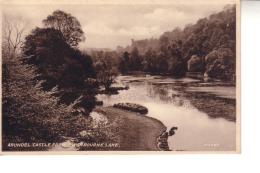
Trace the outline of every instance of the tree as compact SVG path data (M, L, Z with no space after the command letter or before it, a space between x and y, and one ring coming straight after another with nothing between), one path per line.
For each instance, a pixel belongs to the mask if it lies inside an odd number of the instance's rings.
M195 24L190 24L185 26L184 29L177 28L171 31L165 32L161 35L159 39L145 39L132 41L132 45L125 48L126 51L133 50L130 57L130 61L131 70L135 70L136 66L135 62L138 62L133 58L138 56L131 56L135 54L134 50L139 50L139 57L144 57L142 63L143 67L142 70L147 72L160 73L169 73L176 77L180 77L184 76L187 70L203 72L209 72L209 76L213 78L233 80L235 75L236 47L236 7L234 5L225 7L223 11L213 14L206 18L199 19ZM215 57L231 57L229 58L217 58L217 61L213 58L211 63L211 58L206 58L210 60L206 62L204 60L206 56L211 57L214 53L216 50L220 55L220 50L229 55L227 56L218 55ZM152 56L152 51L148 49L151 48L156 54ZM198 56L196 58L192 55Z
M117 72L116 67L112 67L111 64L111 62L109 62L109 59L102 59L95 63L95 67L97 75L97 79L100 84L104 86L105 90L108 91L110 90L110 87L113 83L117 75Z
M35 28L30 34L26 36L25 41L23 48L24 60L27 63L32 64L37 66L39 74L41 72L41 79L47 81L42 85L44 85L44 89L48 90L59 84L57 82L62 82L62 73L64 70L65 59L69 57L71 48L69 46L66 42L60 31L56 30L52 28L40 29L42 28Z
M141 68L141 61L142 63L141 56L139 55L139 51L137 47L134 47L130 54L129 64L130 70L140 70Z
M40 76L37 77L37 80L42 80L46 81L42 85L44 90L48 91L54 87L54 86L58 86L59 90L59 94L55 95L61 98L60 103L70 104L79 97L83 95L82 99L80 101L85 103L89 103L88 106L82 108L85 110L85 116L89 113L95 105L95 95L97 87L96 83L91 80L87 80L90 78L94 78L95 74L90 56L82 54L80 51L71 47L66 43L65 39L60 31L53 28L35 28L25 39L25 43L23 47L24 62L30 64L35 65ZM80 106L84 104L78 104L75 106Z
M68 131L61 124L61 120L62 118L71 114L72 110L65 106L58 103L59 99L53 96L55 89L47 92L42 91L41 85L41 81L35 81L34 78L38 75L37 70L34 66L21 63L21 57L17 56L12 58L3 56L3 60L5 65L5 71L8 69L9 74L3 73L3 105L3 118L4 148L8 149L6 145L10 142L53 142L66 133Z
M159 40L160 46L160 50L165 53L167 52L169 43L169 38L166 36L161 36Z
M210 52L205 58L206 65L206 69L205 73L210 77L225 80L234 80L235 74L235 57L231 49L227 48L220 48L220 49Z
M124 52L121 59L120 58L119 66L119 70L122 71L120 72L124 74L128 73L129 69L129 53L128 52Z
M68 135L69 130L60 120L65 117L70 115L73 110L61 104L58 104L59 98L53 96L57 89L55 88L48 92L42 91L41 85L42 81L40 80L35 80L35 77L39 75L35 66L26 64L22 62L23 59L18 48L24 43L23 36L24 27L19 28L16 20L8 20L4 22L3 29L9 32L3 32L3 42L2 46L3 52L2 60L3 68L2 74L3 78L2 88L3 92L2 99L2 116L3 138L3 150L17 149L8 147L8 143L13 142L15 143L20 142L56 142L61 139L61 136ZM17 18L10 18L13 19L19 19ZM7 19L10 19L9 15ZM73 128L72 123L71 126Z
M73 16L71 14L67 13L64 12L60 10L57 10L55 11L45 19L43 20L43 24L48 28L53 28L60 31L63 35L66 41L69 45L73 47L77 47L78 43L85 40L84 33L81 28L80 22Z
M144 61L142 62L143 68L144 71L149 72L153 69L150 68L152 68L152 64L153 52L152 48L149 48L145 53L144 57Z
M167 59L168 57L163 53L161 51L157 57L156 66L158 68L156 68L159 73L165 73L163 74L167 73L168 69L168 64Z
M58 85L62 88L73 87L84 87L84 80L89 77L94 77L94 71L91 58L87 55L83 55L79 50L76 50L70 47L66 42L60 31L52 28L37 28L25 38L25 43L23 47L23 53L28 57L26 60L28 63L36 65L44 80L47 80L45 85L47 89L51 89L53 86Z
M20 48L21 47L24 35L26 23L25 19L22 18L17 16L12 16L5 14L3 14L2 27L3 25L2 44L3 44L5 48L3 53L7 53L8 54L12 53L17 54L15 53L19 52Z
M202 58L196 55L193 55L187 63L188 65L188 71L193 72L200 72L204 71L204 61L203 63Z

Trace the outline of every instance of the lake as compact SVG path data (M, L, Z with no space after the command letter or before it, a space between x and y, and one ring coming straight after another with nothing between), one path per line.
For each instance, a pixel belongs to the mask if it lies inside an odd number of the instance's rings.
M236 123L225 118L219 117L213 118L203 111L196 108L191 102L189 98L190 93L194 94L199 98L202 93L211 95L212 96L207 98L214 103L215 98L223 98L235 100L235 87L229 84L220 82L214 82L208 83L195 79L187 78L175 79L168 77L145 75L141 76L117 76L115 85L122 86L129 86L129 90L122 90L116 95L98 95L96 99L104 101L104 106L110 106L116 103L125 102L137 103L147 107L149 111L147 116L153 117L161 121L168 129L174 126L179 127L174 136L168 138L168 142L171 150L180 151L236 151ZM229 107L225 107L225 101L222 112L229 111Z

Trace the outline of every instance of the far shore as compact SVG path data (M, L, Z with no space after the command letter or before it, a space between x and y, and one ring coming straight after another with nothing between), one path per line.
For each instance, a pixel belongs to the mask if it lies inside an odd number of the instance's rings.
M164 132L165 132L167 128L163 123L158 120L151 117L146 116L112 107L97 107L94 111L101 113L108 118L108 120L118 131L117 135L119 139L119 143L120 147L119 150L130 151L157 151L161 149L158 146L157 138Z

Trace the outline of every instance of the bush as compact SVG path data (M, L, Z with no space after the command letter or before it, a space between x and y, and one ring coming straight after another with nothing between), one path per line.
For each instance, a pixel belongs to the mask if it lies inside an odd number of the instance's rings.
M55 89L48 92L41 91L41 82L39 81L35 82L34 77L37 75L36 70L33 66L22 64L19 57L11 57L5 55L3 58L4 73L3 74L3 94L2 103L3 111L2 109L3 121L3 150L9 150L6 146L9 142L49 142L58 141L60 137L67 134L69 129L66 129L62 126L60 121L63 117L70 116L71 110L66 107L66 106L58 104L58 99L51 95L55 93Z

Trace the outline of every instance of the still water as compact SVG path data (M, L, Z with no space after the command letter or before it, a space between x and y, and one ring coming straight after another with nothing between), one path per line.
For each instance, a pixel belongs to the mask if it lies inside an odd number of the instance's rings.
M174 126L178 127L176 134L168 139L169 146L171 150L200 151L235 151L236 135L236 123L222 118L211 118L205 113L197 109L191 104L187 98L183 97L183 91L176 89L177 85L179 87L185 86L186 90L189 90L193 92L201 91L213 93L218 97L235 98L235 87L227 86L219 86L209 85L203 86L203 82L190 78L174 79L166 77L145 75L147 76L119 76L116 80L117 85L129 86L129 89L120 91L118 95L98 95L96 99L104 101L104 106L110 106L116 103L125 102L137 103L147 107L149 111L147 116L153 117L161 121L168 129ZM200 87L188 86L193 83L201 83Z

